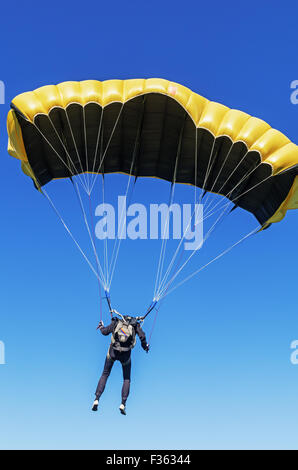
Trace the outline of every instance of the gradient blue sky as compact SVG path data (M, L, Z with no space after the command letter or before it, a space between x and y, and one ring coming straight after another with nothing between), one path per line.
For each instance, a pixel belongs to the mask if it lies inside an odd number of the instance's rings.
M297 418L298 367L290 363L290 342L297 338L297 213L289 213L283 222L254 237L167 298L160 312L149 356L137 347L133 358L133 384L126 418L118 415L121 375L119 366L114 369L98 414L91 414L90 405L109 342L95 331L98 318L98 302L96 282L42 197L20 171L18 162L8 156L5 123L10 101L16 94L47 84L69 80L150 77L166 78L183 84L211 99L262 118L297 142L298 108L290 103L290 83L297 78L297 2L176 2L87 2L80 3L53 1L48 4L35 2L1 4L0 57L0 79L6 83L6 104L0 106L1 183L0 188L1 225L0 240L1 259L0 336L6 347L6 365L0 365L0 449L123 449L136 448L179 449L298 448ZM156 244L129 244L122 251L112 293L115 304L125 311L142 311L147 306L152 290ZM139 190L144 199L164 186L146 182ZM235 230L236 219L232 219L230 230Z

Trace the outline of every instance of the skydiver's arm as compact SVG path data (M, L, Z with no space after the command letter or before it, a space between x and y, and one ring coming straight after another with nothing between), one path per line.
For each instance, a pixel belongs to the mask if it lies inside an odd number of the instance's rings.
M112 319L112 321L109 325L105 327L103 326L99 328L102 334L106 336L112 333L113 332L116 320Z
M141 344L142 348L146 351L148 348L145 332L142 329L139 323L138 323L136 328L136 332L139 337Z

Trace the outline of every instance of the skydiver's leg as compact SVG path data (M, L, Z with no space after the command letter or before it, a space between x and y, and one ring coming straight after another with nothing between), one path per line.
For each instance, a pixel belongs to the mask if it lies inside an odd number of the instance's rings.
M99 380L98 385L96 391L96 398L98 401L104 391L106 384L114 363L114 359L111 356L109 351L105 361L103 372Z
M123 361L121 361L123 372L123 378L122 397L122 404L125 407L128 396L129 396L131 379L131 352L125 356Z

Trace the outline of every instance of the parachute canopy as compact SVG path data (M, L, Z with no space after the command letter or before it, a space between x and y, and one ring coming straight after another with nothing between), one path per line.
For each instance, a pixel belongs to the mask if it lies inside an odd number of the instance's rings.
M52 180L85 173L106 173L121 172L140 177L155 177L197 186L204 190L223 195L240 207L252 213L265 229L270 223L280 221L288 209L298 209L298 147L284 135L261 120L242 112L208 100L181 85L161 79L123 80L66 82L56 86L52 85L19 95L12 101L12 108L8 115L9 153L22 161L22 170L33 179L36 187L40 188Z

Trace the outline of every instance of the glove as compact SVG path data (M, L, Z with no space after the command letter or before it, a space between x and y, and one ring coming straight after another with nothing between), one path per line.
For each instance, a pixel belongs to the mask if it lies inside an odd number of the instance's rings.
M145 344L147 345L144 347L144 349L146 352L147 353L148 353L150 349L150 345L149 344Z
M104 325L103 321L101 320L98 325L97 330L102 328Z

